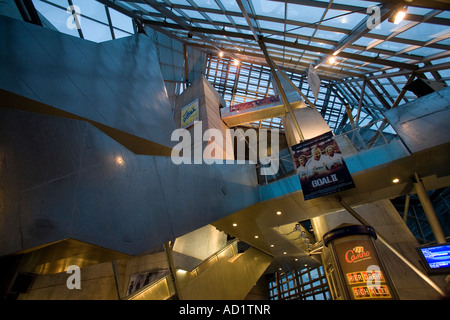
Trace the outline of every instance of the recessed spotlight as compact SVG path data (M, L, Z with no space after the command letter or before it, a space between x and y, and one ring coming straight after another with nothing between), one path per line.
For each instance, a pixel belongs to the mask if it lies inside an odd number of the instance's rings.
M276 213L277 215L281 215L281 211L277 211Z
M395 178L391 181L394 183L398 183L400 180L397 178Z
M287 252L283 252L283 254L287 254Z
M258 239L260 237L257 235L256 234L255 239Z
M331 56L328 60L329 64L333 64L336 63L336 58L333 56Z
M219 57L223 57L224 54L221 50L219 53Z
M233 223L233 227L236 227L237 225L237 223Z
M298 261L298 258L295 258L295 261Z
M397 25L398 24L405 18L406 14L406 9L404 8L396 12L394 19L394 21L393 23Z
M117 164L120 165L124 165L124 160L121 156L117 156L116 159L115 158Z
M274 245L272 244L269 246L274 247Z

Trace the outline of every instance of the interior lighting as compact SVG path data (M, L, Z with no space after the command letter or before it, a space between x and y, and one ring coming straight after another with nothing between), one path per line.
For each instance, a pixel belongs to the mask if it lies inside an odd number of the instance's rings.
M395 178L391 181L394 183L398 183L400 180L397 178Z
M221 50L219 53L219 57L221 57L222 58L224 54Z
M281 215L281 211L277 211L276 215L277 213L277 215Z
M237 66L238 66L240 62L239 61L238 59L234 59L233 62L234 65Z
M388 20L388 21L397 25L398 24L404 19L406 15L407 7L404 7L397 9L394 13Z
M256 239L258 239L260 237L256 235L255 238Z
M233 227L236 227L237 225L237 223L233 223Z
M329 64L335 64L336 62L336 58L333 56L331 56L328 60Z

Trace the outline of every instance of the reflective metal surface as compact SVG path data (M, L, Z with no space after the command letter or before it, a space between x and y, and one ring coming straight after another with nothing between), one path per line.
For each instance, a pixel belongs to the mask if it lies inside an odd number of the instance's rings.
M170 134L175 128L165 87L157 59L156 51L150 38L141 34L102 43L96 43L70 36L28 23L6 17L0 15L0 55L1 59L0 70L0 89L44 104L48 107L43 109L41 105L28 103L26 107L33 112L49 113L50 110L59 115L81 118L160 145L169 147L174 144L170 140ZM10 108L25 108L22 104L3 106ZM160 154L160 150L153 150L146 154Z
M450 129L449 125L450 117L450 86L435 92L431 93L418 99L385 112L385 116L408 147L411 152L418 152L450 142Z

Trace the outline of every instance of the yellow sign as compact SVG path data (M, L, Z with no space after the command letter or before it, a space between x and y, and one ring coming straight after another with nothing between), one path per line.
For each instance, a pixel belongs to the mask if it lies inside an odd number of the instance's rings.
M199 106L198 99L197 99L192 102L181 109L181 128L185 128L189 126L199 119Z

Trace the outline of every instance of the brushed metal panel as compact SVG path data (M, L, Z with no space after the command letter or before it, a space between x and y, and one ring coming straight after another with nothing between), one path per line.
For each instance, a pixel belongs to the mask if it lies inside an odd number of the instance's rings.
M115 251L133 255L139 254L257 202L256 175L255 165L176 165L167 157L136 155L88 123L83 121L8 109L0 108L0 141L5 159L1 163L3 194L15 196L10 198L0 198L0 233L5 236L0 239L0 255L32 249L36 247L70 238Z
M31 99L38 97L40 102L87 119L169 147L175 144L169 139L175 127L168 98L158 63L155 49L149 37L141 34L102 43L94 43L0 15L1 48L2 64L8 65L9 69L1 68L8 74L3 74L0 82L1 88ZM12 73L21 78L22 82L18 82L16 88L5 84ZM23 88L31 89L33 94ZM18 106L8 106L13 108Z

